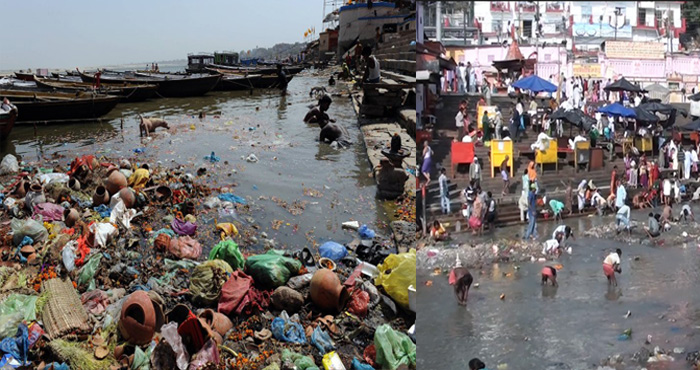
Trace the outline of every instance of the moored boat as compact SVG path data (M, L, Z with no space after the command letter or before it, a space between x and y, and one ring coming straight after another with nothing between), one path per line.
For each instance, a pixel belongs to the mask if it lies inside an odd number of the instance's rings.
M123 85L111 84L102 84L97 92L110 95L117 95L122 97L122 101L131 102L136 102L145 100L156 97L156 94L158 86L155 84L127 84ZM35 77L35 81L38 87L52 90L63 91L93 91L93 83L81 82L65 81Z
M27 81L33 81L34 75L34 73L14 72L16 78L20 80Z
M156 84L158 87L157 94L163 97L182 97L201 96L214 89L221 79L221 75L185 76L147 77L131 77L126 75L102 74L99 80L101 84L131 84L135 83ZM81 77L84 82L95 82L95 76L81 73Z
M229 74L223 76L218 86L217 85L217 90L224 91L230 91L251 90L255 88L255 87L262 78L262 75L239 75Z
M0 141L6 140L9 135L11 131L14 126L16 119L18 115L18 109L15 107L8 112L0 110Z
M0 98L8 97L21 113L16 120L17 124L32 122L44 122L48 123L67 122L73 122L89 120L94 120L107 114L120 102L120 96L84 93L80 92L70 93L5 90L0 90Z

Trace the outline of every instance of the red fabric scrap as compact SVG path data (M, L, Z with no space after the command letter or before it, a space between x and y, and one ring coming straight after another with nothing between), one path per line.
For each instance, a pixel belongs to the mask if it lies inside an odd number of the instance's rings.
M88 236L87 234L83 234L77 241L78 243L78 247L77 251L79 255L79 258L75 260L75 265L79 267L80 266L81 266L85 263L85 259L88 254L89 254L91 249L89 248L87 240Z
M70 176L72 176L78 168L79 168L83 165L87 165L90 170L94 169L92 165L94 158L95 160L95 156L91 155L86 155L84 156L75 158L73 162L71 163L70 170L66 173Z
M256 310L263 311L269 305L270 291L261 291L254 287L254 279L240 270L236 270L223 286L218 306L218 311L227 315L233 312L240 315L241 313L250 314Z
M369 294L363 290L355 289L352 293L347 305L349 312L356 315L361 317L365 317L368 313L368 306L370 299Z

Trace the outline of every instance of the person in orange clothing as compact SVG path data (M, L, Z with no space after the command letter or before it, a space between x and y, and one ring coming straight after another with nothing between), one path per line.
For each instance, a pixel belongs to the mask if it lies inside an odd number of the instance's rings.
M539 193L539 187L537 183L537 174L534 161L530 161L527 168L529 181L530 184L535 184L536 189L536 193Z

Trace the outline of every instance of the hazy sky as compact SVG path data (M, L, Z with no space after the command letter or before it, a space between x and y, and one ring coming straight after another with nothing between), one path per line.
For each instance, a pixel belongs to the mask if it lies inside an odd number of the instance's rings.
M67 0L0 0L3 15L0 24L0 34L4 35L0 47L0 70L35 68L69 68L179 59L184 59L189 52L232 50L237 51L261 47L270 47L279 42L302 42L305 29L315 26L317 34L322 31L323 0L209 0L195 1L173 0L133 0L111 1Z

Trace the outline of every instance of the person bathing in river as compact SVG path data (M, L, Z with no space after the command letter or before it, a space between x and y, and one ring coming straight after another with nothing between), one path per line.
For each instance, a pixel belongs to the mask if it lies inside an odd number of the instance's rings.
M466 306L468 297L468 292L473 281L473 278L469 271L466 268L462 267L461 261L457 258L455 266L450 273L448 281L450 285L454 285L454 292L457 299L459 305Z
M561 244L563 237L563 233L556 233L555 238L545 241L544 246L542 252L545 256L553 255L557 257L557 258L561 256L562 252L562 248Z
M617 248L615 252L611 253L604 259L603 266L603 271L608 281L608 285L618 286L616 281L615 272L621 273L620 260L622 253L621 249Z
M551 237L555 239L558 233L563 235L563 239L559 242L563 247L565 243L569 238L570 236L575 241L575 237L572 228L569 226L562 224L557 227L554 231Z
M334 123L336 122L335 119L331 119L326 112L327 112L332 102L331 97L325 94L318 100L318 105L314 107L308 112L304 118L304 122L310 124L317 123L322 130L329 122Z
M659 223L655 217L653 213L649 213L648 218L648 222L647 226L644 227L645 232L646 232L650 239L656 238L656 237L660 236L660 228Z
M685 204L682 207L681 214L679 218L680 219L681 216L685 222L688 218L690 218L694 223L694 216L690 206L691 205Z
M551 266L544 266L541 272L541 283L542 285L546 285L549 280L553 286L558 286L556 279L557 272L555 268Z

